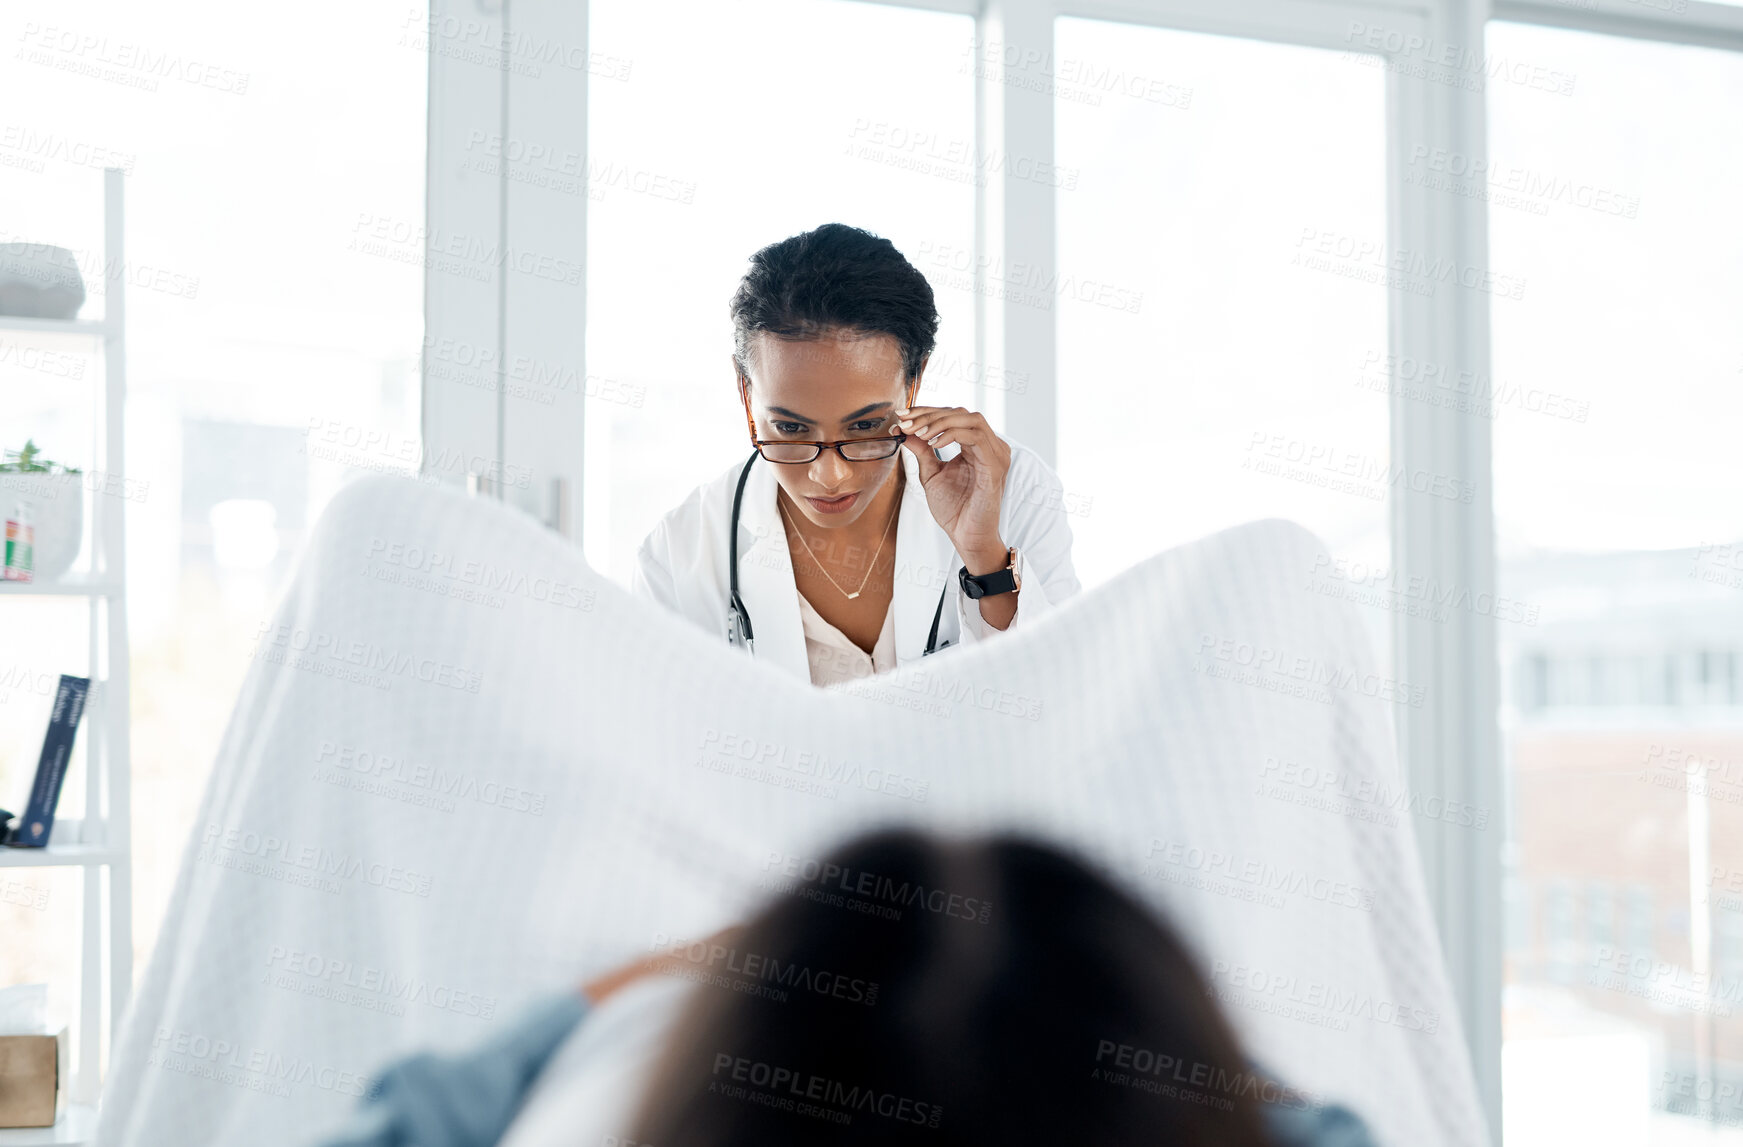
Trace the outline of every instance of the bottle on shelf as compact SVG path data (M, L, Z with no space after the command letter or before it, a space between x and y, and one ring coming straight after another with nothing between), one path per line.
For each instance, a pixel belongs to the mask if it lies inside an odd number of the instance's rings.
M34 520L29 501L20 501L5 524L5 546L3 576L4 581L33 582L34 540Z

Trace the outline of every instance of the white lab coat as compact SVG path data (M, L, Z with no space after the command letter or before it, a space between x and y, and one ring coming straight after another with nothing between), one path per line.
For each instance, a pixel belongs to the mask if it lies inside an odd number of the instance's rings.
M734 491L744 463L742 458L713 480L697 488L655 526L638 549L632 592L666 606L721 640L726 640L729 596L729 528ZM898 666L921 659L942 591L944 596L938 648L988 638L999 633L980 617L978 604L964 595L956 578L963 561L929 510L914 456L904 448L899 452L907 477L895 532L896 559L892 604ZM787 538L778 512L773 464L758 459L746 484L740 516L739 591L754 632L754 656L810 681L810 667ZM1080 591L1071 556L1072 537L1059 478L1034 452L1011 442L1012 455L1000 511L1000 537L1019 551L1020 591L1014 629Z

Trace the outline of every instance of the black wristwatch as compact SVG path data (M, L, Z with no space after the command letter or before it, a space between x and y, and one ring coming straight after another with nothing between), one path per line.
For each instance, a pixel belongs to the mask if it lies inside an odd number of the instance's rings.
M976 599L1020 590L1020 578L1017 571L1017 550L1013 547L1008 547L1008 562L1006 567L980 576L969 575L966 566L959 568L959 580L962 590L969 599Z

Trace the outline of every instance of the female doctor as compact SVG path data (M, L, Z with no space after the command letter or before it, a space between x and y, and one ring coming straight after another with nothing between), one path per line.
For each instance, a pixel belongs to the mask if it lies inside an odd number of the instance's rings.
M757 251L730 305L736 342L732 359L754 452L693 492L655 526L639 548L631 587L753 655L822 686L890 670L952 645L980 641L1034 619L1078 591L1060 481L1036 454L993 433L982 414L955 407L915 405L939 321L928 281L887 240L846 225L829 224Z

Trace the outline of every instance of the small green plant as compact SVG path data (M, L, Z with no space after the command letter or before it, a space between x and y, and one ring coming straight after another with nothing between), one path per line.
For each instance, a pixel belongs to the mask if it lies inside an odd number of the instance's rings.
M7 459L0 463L0 473L78 474L82 471L76 467L70 467L40 458L40 449L28 438L22 450L6 450Z

